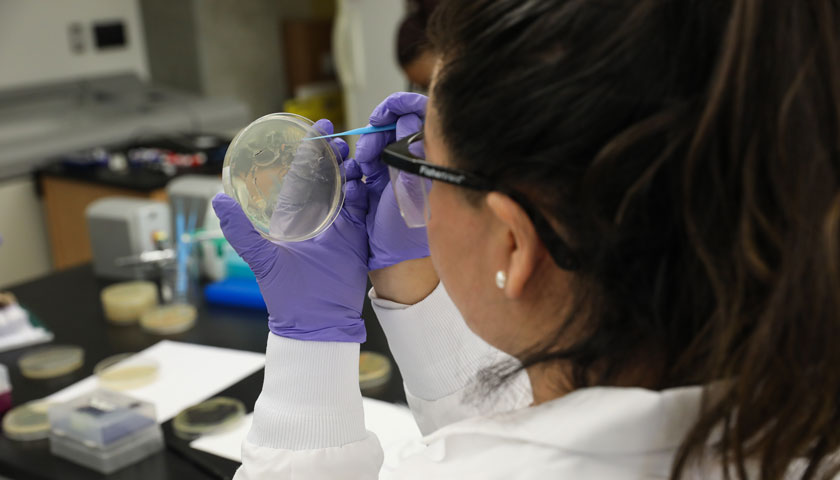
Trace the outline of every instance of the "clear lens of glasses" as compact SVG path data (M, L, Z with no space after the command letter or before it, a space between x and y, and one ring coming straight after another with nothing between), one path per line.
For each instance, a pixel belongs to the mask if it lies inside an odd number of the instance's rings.
M405 222L409 228L417 228L424 227L430 217L430 211L428 203L428 197L433 181L389 166L389 172L396 199ZM425 149L422 137L419 139L411 142L408 147L410 153L420 159L425 160Z
M424 227L430 216L428 201L429 192L432 186L432 180L399 170L393 167L389 167L389 172L396 199L403 217L408 227L413 228Z

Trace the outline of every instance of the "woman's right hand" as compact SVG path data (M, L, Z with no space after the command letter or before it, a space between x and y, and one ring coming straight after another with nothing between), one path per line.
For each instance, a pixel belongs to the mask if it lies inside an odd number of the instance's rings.
M356 158L365 176L365 187L368 193L369 210L366 221L370 246L370 257L368 262L371 280L379 297L407 304L415 303L423 298L437 286L439 280L430 263L426 228L408 228L402 217L389 180L388 168L380 159L383 149L389 144L422 129L426 111L427 97L419 94L401 92L392 94L376 107L370 117L370 125L381 126L397 122L397 130L393 131L362 135L356 145Z

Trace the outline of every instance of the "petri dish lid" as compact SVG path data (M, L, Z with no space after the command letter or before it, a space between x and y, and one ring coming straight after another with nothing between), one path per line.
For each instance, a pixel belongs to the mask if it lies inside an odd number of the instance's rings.
M365 351L360 353L359 360L359 383L361 389L368 389L377 387L383 385L389 381L391 376L391 363L389 359L383 355L378 353Z
M48 437L50 426L48 417L49 403L42 400L36 400L17 407L9 411L3 419L3 429L6 436L12 440L27 441L44 439Z
M245 414L244 404L239 400L227 397L216 397L183 410L174 418L172 425L176 435L185 439L193 439L206 434L217 433L234 428L241 421Z
M114 390L127 390L141 387L150 384L157 379L159 371L159 363L153 359L139 356L133 353L124 353L105 358L94 366L94 373L102 386Z
M223 168L223 184L225 193L237 201L257 231L265 238L276 243L301 241L314 237L330 226L337 216L344 201L344 174L338 163L338 157L326 139L303 140L308 137L319 136L325 133L314 129L312 121L301 116L287 113L276 113L261 117L242 130L232 141L226 153Z
M196 308L192 305L183 303L162 306L145 313L140 320L140 324L142 328L151 333L161 335L168 335L180 333L190 329L194 325L197 313Z
M73 346L50 346L33 351L25 354L20 357L18 363L22 374L26 377L34 379L43 379L57 377L71 372L77 369L83 365L84 355L84 351L81 347Z

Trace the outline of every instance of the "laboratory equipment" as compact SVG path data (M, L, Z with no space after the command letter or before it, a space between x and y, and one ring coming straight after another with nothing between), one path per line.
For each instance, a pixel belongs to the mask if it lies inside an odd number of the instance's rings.
M207 303L210 304L249 308L249 309L266 310L266 305L258 286L257 281L253 278L228 278L205 286L204 291L204 296Z
M183 175L171 180L167 186L167 194L169 201L170 211L174 213L179 211L186 212L187 216L191 215L197 215L191 230L205 228L206 215L211 201L216 194L223 191L222 183L218 177L209 175ZM172 215L171 231L175 232L175 215Z
M8 412L3 419L3 427L4 433L9 439L20 441L30 441L46 439L49 434L49 428L48 411L50 404L43 400L36 400L17 407Z
M28 314L17 302L12 294L0 293L0 336L4 336L14 334L21 331L29 325L29 318Z
M0 116L0 178L6 179L30 173L34 168L57 156L82 149L135 141L140 137L171 135L175 132L194 132L198 126L203 133L218 134L225 137L246 125L248 120L247 106L238 100L194 95L147 83L134 74L90 75L86 72L84 82L76 78L58 82L11 88L0 92L0 110L16 112Z
M172 303L174 304L165 305L145 313L140 320L140 324L142 328L150 333L158 335L171 335L180 333L190 329L194 325L197 314L196 308L192 305L184 303Z
M366 395L373 396L379 395L383 393L392 374L391 361L382 354L366 351L360 353L359 360L359 383L361 392Z
M116 392L100 389L83 395L65 403L54 405L48 411L50 430L50 451L55 455L105 474L111 473L145 458L163 447L163 439L161 429L157 422L154 405Z
M7 367L0 363L0 415L1 415L10 409L12 405L12 387Z
M103 388L120 391L138 388L150 384L157 379L159 371L159 364L155 359L138 356L133 353L125 353L108 357L95 365L94 374Z
M118 267L117 259L138 255L147 251L159 250L155 240L155 232L170 232L169 209L165 203L151 200L127 197L108 197L96 201L88 206L85 213L87 220L93 256L94 271L97 275L107 277L136 279L149 277L155 272L139 264Z
M311 140L331 138L345 136L368 134L373 133L396 130L397 126L396 122L391 124L382 126L372 126L370 125L333 134L305 138L304 140Z
M236 427L244 417L245 413L244 403L236 399L225 397L216 397L185 409L175 417L172 424L174 433L181 438L191 440L203 435L223 432Z
M341 209L344 198L344 175L333 147L325 139L304 141L303 138L324 135L315 129L312 121L300 116L286 113L275 113L259 118L244 129L234 138L225 157L223 179L224 192L236 200L258 232L265 238L276 243L305 240L314 237L331 225Z
M20 369L23 376L33 379L44 379L56 377L72 372L82 366L84 362L84 351L81 347L73 346L50 346L41 348L25 354L19 358L18 363Z
M145 281L136 281L134 282L124 282L109 286L103 289L100 296L106 318L113 323L124 325L136 322L143 314L157 306L158 302L158 289L154 283Z

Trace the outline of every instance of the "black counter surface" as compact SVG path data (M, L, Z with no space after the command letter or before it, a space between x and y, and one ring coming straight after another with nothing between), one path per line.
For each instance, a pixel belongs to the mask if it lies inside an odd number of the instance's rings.
M15 406L31 400L43 398L92 374L94 364L113 354L140 351L164 339L264 353L268 331L265 311L239 309L202 304L198 305L198 319L194 328L179 335L163 337L148 334L138 326L115 326L106 322L99 298L100 290L112 282L95 277L91 266L86 265L52 274L37 280L10 288L22 305L44 323L56 335L52 344L71 344L85 348L85 362L82 368L70 374L50 380L33 380L22 377L16 361L22 354L39 346L0 353L0 362L8 367L13 388L12 395ZM234 462L192 449L187 442L175 437L169 421L162 425L168 448L142 461L106 476L50 454L48 441L17 442L0 435L0 476L16 479L89 479L108 478L129 480L140 479L194 479L231 478L239 465ZM261 370L218 394L241 399L250 413L262 387L263 374ZM363 313L368 331L368 340L361 349L383 352L392 360L384 335L375 319L370 303L366 299ZM399 372L395 367L394 374L382 395L375 397L389 402L406 403Z

